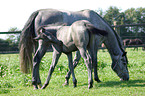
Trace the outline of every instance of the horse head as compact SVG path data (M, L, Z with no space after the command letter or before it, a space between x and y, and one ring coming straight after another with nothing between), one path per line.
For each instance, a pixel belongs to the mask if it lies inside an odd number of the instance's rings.
M124 80L127 81L129 80L129 74L127 66L128 62L126 54L127 54L127 52L123 52L125 53L119 55L115 62L112 63L112 66L113 72L114 70L121 79L119 80L124 81Z

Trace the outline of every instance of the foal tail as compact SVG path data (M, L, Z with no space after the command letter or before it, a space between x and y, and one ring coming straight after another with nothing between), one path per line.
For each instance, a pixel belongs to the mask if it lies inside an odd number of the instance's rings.
M86 24L86 26L90 33L91 32L93 34L95 34L105 36L109 33L104 30L97 29L96 27L91 24Z
M20 67L22 72L25 73L30 73L32 68L32 58L33 46L34 42L33 38L35 35L34 27L34 23L35 19L38 14L38 11L35 12L30 16L23 29L22 30L20 38L19 48L20 50L19 55L20 53Z

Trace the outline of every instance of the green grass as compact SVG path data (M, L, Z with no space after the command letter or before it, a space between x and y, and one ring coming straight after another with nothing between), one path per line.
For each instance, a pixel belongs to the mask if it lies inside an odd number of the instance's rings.
M67 57L63 54L60 59L56 67L51 79L50 83L46 89L44 90L33 90L33 86L31 84L31 74L24 74L20 72L19 63L19 55L17 54L0 54L0 96L25 96L23 95L30 96L145 96L145 51L142 51L140 47L139 51L134 51L131 49L127 49L129 62L128 68L130 73L130 80L121 82L116 74L112 71L111 66L111 60L110 56L107 52L103 52L100 50L98 54L98 60L99 66L98 70L99 76L102 82L98 83L94 81L94 85L92 89L88 90L87 85L88 87L88 79L87 70L82 58L79 64L75 70L76 77L78 81L77 87L73 89L72 77L70 80L70 85L68 86L61 86L64 82L65 78L65 74L66 74L68 70ZM40 68L40 71L42 83L44 83L46 79L49 68L51 63L52 57L52 52L46 54L42 60Z

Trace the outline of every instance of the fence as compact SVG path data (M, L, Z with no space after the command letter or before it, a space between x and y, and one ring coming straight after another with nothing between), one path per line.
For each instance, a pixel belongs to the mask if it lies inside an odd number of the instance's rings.
M8 41L0 39L0 54L6 54L10 53L8 54L17 53L19 52L18 45L19 42L15 41L18 42L16 43L13 41L12 43L11 40L6 40ZM0 32L0 35L5 34L6 35L17 35L15 34L20 35L21 31L17 31L15 32ZM2 36L0 36L0 37L1 37Z
M133 39L137 38L141 39L145 44L145 24L130 24L126 25L120 25L112 26L120 36L122 39L122 40L125 39ZM8 43L10 42L2 42L4 41L0 39L1 40L0 43L0 54L14 53L18 53L19 51L18 47L18 43L20 41L17 41L17 43L14 45L13 46ZM17 35L16 34L20 35L21 31L16 31L18 32L0 32L0 36L2 34ZM144 47L144 45L139 45L135 46L124 46L126 47L130 47L128 48L135 47ZM10 47L8 49L4 48L6 47ZM101 47L99 47L102 49L105 49ZM10 48L13 47L15 48Z

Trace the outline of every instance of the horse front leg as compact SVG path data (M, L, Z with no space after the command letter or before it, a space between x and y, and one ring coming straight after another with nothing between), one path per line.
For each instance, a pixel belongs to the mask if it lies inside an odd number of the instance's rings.
M47 44L44 42L40 40L39 42L39 46L33 58L33 68L32 79L32 83L34 87L34 89L38 89L38 85L41 89L42 84L41 83L39 72L39 66L42 58L46 52L49 45L50 44Z
M79 61L81 57L80 53L81 52L77 51L74 58L73 63L74 70L75 68L79 62ZM70 69L67 73L67 75L65 77L65 83L62 85L68 85L69 84L70 74L71 76L71 72Z
M49 83L51 76L54 70L59 58L61 54L61 52L56 52L58 51L54 50L53 55L53 59L49 70L47 78L44 85L43 85L41 89L45 89Z
M74 87L77 87L77 81L75 77L74 70L74 68L72 58L72 53L68 53L67 55L69 63L69 67L70 71L72 74ZM70 76L69 75L69 77L70 77Z
M88 51L92 58L92 66L94 70L94 80L98 82L98 83L101 82L98 76L98 72L97 67L98 69L97 58L97 53L98 47L95 47L98 45L94 45L94 49L93 47L88 50L90 51ZM93 45L92 44L92 46L93 46Z
M98 69L97 59L97 52L93 52L96 53L96 55L95 53L92 60L92 64L94 69L94 80L98 82L98 83L101 82L101 81L98 76L98 72L97 67Z
M91 57L92 63L92 67L94 70L94 80L98 82L98 83L101 82L98 76L98 72L97 67L98 67L97 60L97 53L99 46L99 42L98 37L96 38L97 37L92 37L90 41L91 41L89 44L88 51Z

